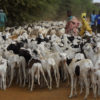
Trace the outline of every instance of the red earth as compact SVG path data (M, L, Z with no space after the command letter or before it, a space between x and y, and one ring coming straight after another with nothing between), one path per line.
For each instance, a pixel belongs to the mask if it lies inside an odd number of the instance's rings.
M26 88L21 88L17 86L12 86L5 91L0 90L0 100L83 100L84 96L85 93L84 93L80 95L79 94L79 90L78 92L78 96L76 97L71 98L73 99L69 99L68 96L70 92L70 88L65 87L68 86L64 83L60 85L60 89L59 87L58 89L53 87L53 89L51 90L46 89L48 88L43 88L35 87L35 89L31 92ZM88 95L88 100L94 100L93 95L93 93L91 89L89 96ZM96 100L100 100L100 96L99 98L98 96Z

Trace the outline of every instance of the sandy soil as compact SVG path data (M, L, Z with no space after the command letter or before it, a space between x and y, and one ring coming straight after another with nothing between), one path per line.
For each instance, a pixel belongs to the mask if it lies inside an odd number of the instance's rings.
M28 88L21 88L17 86L13 86L9 88L5 91L1 91L0 89L0 100L83 100L84 94L84 93L81 95L77 94L79 95L76 97L71 98L73 99L69 99L68 96L70 92L70 88L66 88L66 84L65 83L61 85L59 89L53 88L53 90L50 90L42 88L35 88L33 92L31 92L28 90L26 89ZM91 91L89 96L88 99L89 100L94 100L92 91ZM100 100L100 97L99 97L95 100Z

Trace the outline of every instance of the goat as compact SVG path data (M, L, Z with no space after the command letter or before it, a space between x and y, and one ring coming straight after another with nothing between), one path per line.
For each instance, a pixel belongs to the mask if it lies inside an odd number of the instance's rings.
M87 97L89 93L89 89L88 78L88 74L91 68L93 68L93 64L91 60L89 59L83 59L79 61L76 60L78 59L74 59L68 60L67 58L67 64L69 65L66 65L70 67L67 68L71 78L71 92L69 97L71 98L73 95L73 91L75 87L75 95L77 95L76 88L76 78L74 76L75 74L77 78L78 77L83 78L83 80L85 84L86 89L86 93L84 99L87 99Z

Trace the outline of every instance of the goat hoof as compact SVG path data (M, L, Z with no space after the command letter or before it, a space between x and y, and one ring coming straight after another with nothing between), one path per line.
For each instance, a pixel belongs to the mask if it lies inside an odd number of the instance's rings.
M84 100L87 100L87 98L84 98Z
M70 98L72 98L71 94L69 97Z
M52 90L52 87L49 87L49 90Z
M34 91L32 90L34 89L30 89L30 92Z
M6 89L7 88L2 89L5 91Z
M23 84L23 87L25 87L25 84Z
M56 88L59 88L59 86L56 86Z
M94 100L96 100L96 97L94 97Z
M75 98L77 95L77 93L75 93L74 96Z

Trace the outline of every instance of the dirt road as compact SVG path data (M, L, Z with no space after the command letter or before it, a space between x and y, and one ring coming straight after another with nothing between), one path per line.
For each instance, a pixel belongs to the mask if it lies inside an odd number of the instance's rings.
M66 88L66 84L65 83L61 85L59 89L53 88L53 90L49 91L51 90L46 89L34 88L36 89L32 92L31 93L28 89L27 91L27 88L21 88L17 86L13 86L9 88L5 91L0 91L0 100L83 100L84 94L84 93L81 95L77 94L79 95L76 97L71 98L73 99L69 99L68 96L70 92L70 88ZM88 100L94 100L93 95L93 94L91 91L90 94L88 98ZM100 100L100 97L99 97L95 100Z

